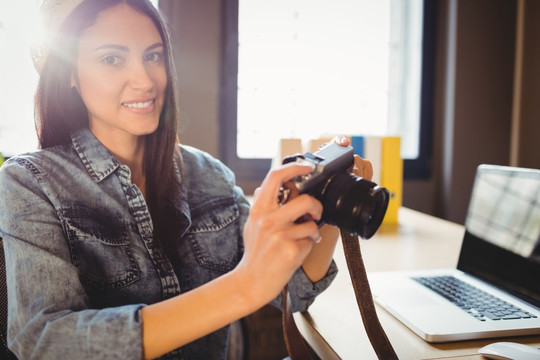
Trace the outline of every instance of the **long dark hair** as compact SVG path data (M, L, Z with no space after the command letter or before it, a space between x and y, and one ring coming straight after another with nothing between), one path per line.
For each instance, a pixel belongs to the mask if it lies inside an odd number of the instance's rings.
M148 0L86 0L81 3L68 17L61 26L41 71L36 97L36 129L38 133L39 144L42 149L71 143L70 135L73 131L89 126L88 111L77 91L71 85L71 75L75 68L77 56L78 43L81 33L95 22L100 12L122 3L147 16L152 20L163 40L167 75L167 85L164 105L157 130L153 133L145 136L145 152L143 162L143 168L146 178L146 199L154 225L154 233L168 251L172 250L177 235L178 211L175 204L180 188L175 166L175 156L180 167L180 156L177 137L178 119L178 93L169 32L165 22L155 7Z

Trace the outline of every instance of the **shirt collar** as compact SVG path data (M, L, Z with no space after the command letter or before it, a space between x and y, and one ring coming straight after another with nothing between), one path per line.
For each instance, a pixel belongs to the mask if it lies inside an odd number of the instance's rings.
M83 164L92 178L96 181L100 182L116 170L121 165L118 161L93 134L88 128L83 128L72 133L71 136L73 147L79 156Z
M76 151L89 174L96 182L100 182L122 166L118 161L95 136L88 128L83 128L72 133L71 137L74 150ZM180 169L182 162L181 156L175 157L174 164L176 173L181 182L179 195L177 202L180 211L184 216L182 228L182 236L191 225L191 217L189 204L187 200L188 196L182 180L182 172ZM129 168L125 167L128 172L129 177Z

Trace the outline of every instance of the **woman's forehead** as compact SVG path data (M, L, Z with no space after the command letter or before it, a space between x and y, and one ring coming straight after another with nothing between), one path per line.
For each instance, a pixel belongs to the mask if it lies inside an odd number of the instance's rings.
M125 4L119 4L115 6L104 10L100 12L95 22L81 33L81 42L88 43L90 46L105 42L113 44L136 43L144 45L144 43L153 44L157 42L162 42L161 36L153 21L149 16L138 11Z

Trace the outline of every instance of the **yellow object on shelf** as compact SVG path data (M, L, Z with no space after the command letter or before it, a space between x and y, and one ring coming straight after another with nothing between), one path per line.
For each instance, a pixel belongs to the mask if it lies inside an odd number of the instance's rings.
M388 208L383 223L390 224L398 224L398 211L402 204L403 180L403 161L400 154L400 137L382 137L382 157L381 180L380 185L388 189L390 193L390 198Z

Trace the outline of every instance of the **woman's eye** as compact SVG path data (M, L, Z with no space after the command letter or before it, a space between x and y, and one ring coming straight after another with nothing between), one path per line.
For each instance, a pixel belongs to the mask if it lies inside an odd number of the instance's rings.
M121 58L117 56L113 55L109 56L107 56L102 59L103 62L109 65L116 65L120 63L121 62Z
M159 52L153 52L155 53L151 53L146 56L146 61L153 62L161 62L162 58L163 58L163 54Z

